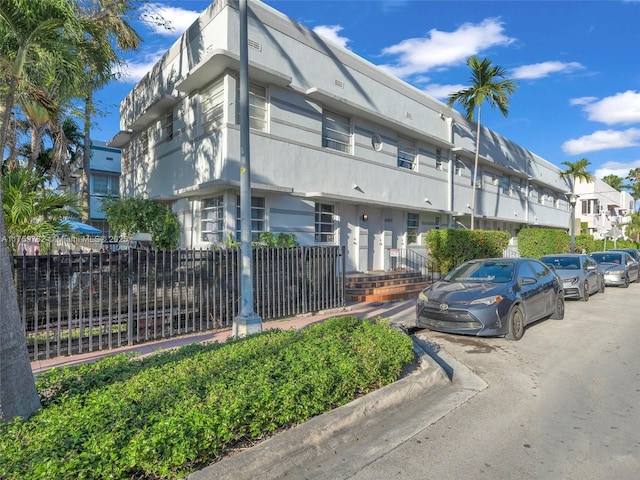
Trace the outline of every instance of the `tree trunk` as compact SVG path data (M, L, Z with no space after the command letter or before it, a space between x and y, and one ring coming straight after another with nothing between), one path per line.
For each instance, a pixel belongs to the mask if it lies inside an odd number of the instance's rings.
M477 122L476 143L476 147L474 163L474 170L472 184L471 214L470 225L470 229L473 230L475 229L475 220L476 198L476 192L477 172L479 160L480 137L481 131L480 124L481 110L481 106L478 106Z
M91 119L93 111L93 102L92 91L90 90L85 100L84 131L84 145L83 152L81 181L82 185L81 194L86 209L86 213L83 213L82 218L84 222L88 222L91 214L90 195L89 174L91 154L91 141L90 137L91 123Z
M1 327L0 340L0 422L5 423L10 421L16 417L29 418L40 406L40 400L37 392L28 354L27 346L20 315L12 270L12 264L6 241L0 241L0 287L3 293L0 297L0 323ZM0 208L0 239L6 239L4 215ZM0 186L0 198L3 193Z

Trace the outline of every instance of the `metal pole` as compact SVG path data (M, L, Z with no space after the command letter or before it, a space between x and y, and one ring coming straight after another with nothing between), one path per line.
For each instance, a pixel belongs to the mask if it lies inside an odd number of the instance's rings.
M250 175L250 142L249 119L249 86L248 63L248 25L247 0L239 0L240 40L240 73L239 86L240 94L239 98L240 118L240 192L241 236L241 285L240 314L233 320L232 333L235 337L262 332L262 319L255 314L253 303L252 253L251 240L251 198Z

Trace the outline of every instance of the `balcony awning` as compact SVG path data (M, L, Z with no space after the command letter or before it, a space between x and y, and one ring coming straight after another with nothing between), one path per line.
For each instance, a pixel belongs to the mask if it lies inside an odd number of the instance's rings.
M186 75L175 83L175 87L177 90L188 94L197 89L204 87L212 81L220 76L227 70L239 71L240 65L240 60L239 56L225 49L215 49L201 62L197 65ZM280 86L287 86L293 81L291 77L253 61L249 61L249 77L251 81L262 82L269 84Z

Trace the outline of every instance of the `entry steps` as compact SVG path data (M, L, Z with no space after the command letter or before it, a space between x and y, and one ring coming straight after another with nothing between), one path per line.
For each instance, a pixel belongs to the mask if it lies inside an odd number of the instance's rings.
M416 272L368 272L366 273L360 273L346 274L345 279L345 298L348 301L365 302L373 302L417 298L421 291L432 283L430 279Z

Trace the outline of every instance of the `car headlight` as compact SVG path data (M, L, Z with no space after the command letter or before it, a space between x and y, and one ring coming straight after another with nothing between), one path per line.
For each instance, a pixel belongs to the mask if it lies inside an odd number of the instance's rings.
M500 295L496 295L496 296L487 297L475 300L470 302L470 304L478 304L491 305L496 304L500 302L504 299L504 297Z
M625 271L623 270L610 270L605 273L616 275L621 275L625 274Z
M421 291L418 296L418 300L426 303L427 302L429 301L427 296L424 291Z
M567 282L573 285L577 284L579 282L579 278L577 277L570 277L572 278L567 278L563 279L563 282Z

